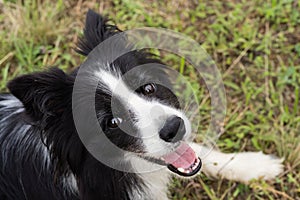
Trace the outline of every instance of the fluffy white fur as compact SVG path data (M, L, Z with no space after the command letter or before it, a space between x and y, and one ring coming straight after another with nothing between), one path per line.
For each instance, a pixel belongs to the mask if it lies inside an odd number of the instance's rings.
M231 153L224 153L199 145L200 144L190 143L191 146L203 161L203 167L202 171L207 175L216 178L224 178L237 181L246 183L253 179L257 179L261 178L267 180L273 179L283 171L283 164L282 166L283 159L278 158L272 155L267 155L260 152L253 152Z

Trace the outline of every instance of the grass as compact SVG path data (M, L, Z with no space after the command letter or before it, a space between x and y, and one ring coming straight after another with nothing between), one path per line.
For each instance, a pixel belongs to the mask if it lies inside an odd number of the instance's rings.
M147 3L143 1L115 0L104 1L100 3L70 0L53 2L49 0L16 1L0 1L0 90L4 92L7 81L18 75L40 70L50 66L58 66L67 71L71 70L78 66L84 58L77 56L73 50L74 44L81 32L83 25L85 12L90 8L110 16L112 20L118 24L121 29L129 29L146 26L167 28L187 35L200 43L203 47L213 58L222 74L227 96L227 113L224 128L225 132L217 142L220 149L225 152L242 151L261 151L274 154L285 158L285 172L273 182L255 181L248 185L222 180L212 180L203 175L193 180L174 180L171 186L170 199L299 199L300 193L300 62L300 1L294 0L267 0L239 1L235 0L198 2L181 0L173 1L160 1L152 0ZM199 135L205 131L209 120L210 102L205 86L195 77L195 73L189 64L173 55L165 55L163 59L187 78L196 91L196 95L200 102L201 124L198 131Z

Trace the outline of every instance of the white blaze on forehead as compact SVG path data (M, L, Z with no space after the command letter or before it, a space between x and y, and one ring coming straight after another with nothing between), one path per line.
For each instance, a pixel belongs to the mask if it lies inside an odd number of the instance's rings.
M136 119L135 126L140 130L141 136L147 152L151 153L155 153L163 155L169 152L166 148L167 143L160 139L158 132L163 126L166 119L171 116L174 115L181 117L184 121L186 129L186 137L188 137L191 131L190 123L186 116L180 111L176 109L169 106L165 105L154 99L148 100L141 97L129 88L126 84L122 79L121 74L116 71L108 71L102 70L96 73L97 78L99 78L105 89L109 91L112 97L117 97L127 109L134 113ZM114 110L112 107L112 111Z

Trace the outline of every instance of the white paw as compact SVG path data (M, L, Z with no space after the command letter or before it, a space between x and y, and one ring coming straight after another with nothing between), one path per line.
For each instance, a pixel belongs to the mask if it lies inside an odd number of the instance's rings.
M283 170L283 159L278 158L274 156L270 155L263 154L262 152L244 152L246 153L228 154L231 155L230 161L221 168L219 172L219 175L229 179L235 180L243 182L247 182L253 179L261 179L268 180L273 179L280 174Z
M247 183L248 182L253 179L259 179L261 178L267 180L273 179L283 172L283 159L278 158L272 155L267 155L260 152L253 152L231 153L229 154L220 152L204 146L195 143L191 143L190 145L202 160L203 166L202 171L207 175L211 177L220 178L224 178L228 179Z

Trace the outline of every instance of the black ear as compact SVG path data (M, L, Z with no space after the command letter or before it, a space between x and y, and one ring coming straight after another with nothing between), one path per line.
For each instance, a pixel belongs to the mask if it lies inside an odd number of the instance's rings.
M87 56L95 47L106 39L117 33L122 32L116 26L108 24L108 19L105 18L91 10L88 10L88 12L86 16L86 21L84 31L84 37L80 38L76 48L75 51L80 54Z
M72 78L67 75L61 70L57 68L53 68L48 71L21 76L14 79L8 83L8 87L11 93L21 101L24 105L27 116L34 122L42 120L43 117L48 116L57 116L61 114L64 110L66 108L66 104L71 101L72 94L73 82Z

